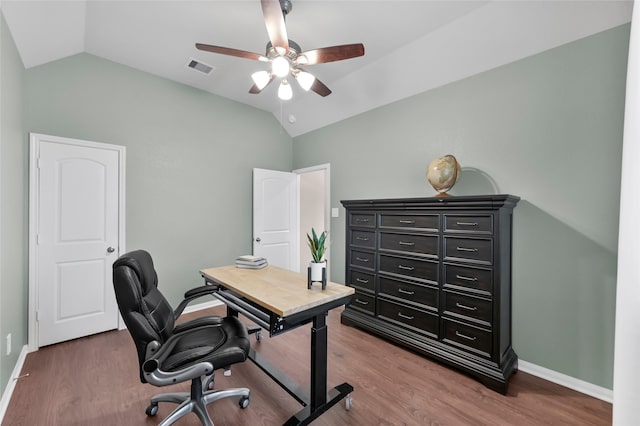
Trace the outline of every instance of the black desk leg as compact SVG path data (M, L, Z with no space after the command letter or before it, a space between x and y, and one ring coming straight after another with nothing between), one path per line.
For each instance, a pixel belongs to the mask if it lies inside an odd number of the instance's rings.
M309 424L340 401L348 396L353 391L353 387L349 383L344 383L333 388L327 393L327 328L326 321L327 311L313 317L313 325L311 333L311 351L310 404L306 406L299 412L288 420L284 425L287 426L303 426Z
M316 409L326 403L327 391L327 332L326 319L327 313L321 313L313 318L313 326L311 332L311 371L310 396L311 412L316 411Z

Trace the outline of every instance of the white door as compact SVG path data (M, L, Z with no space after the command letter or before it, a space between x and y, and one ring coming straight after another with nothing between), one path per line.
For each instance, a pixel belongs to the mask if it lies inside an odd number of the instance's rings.
M43 346L108 330L118 328L118 310L112 285L112 265L119 255L120 237L120 184L123 148L100 144L36 135L32 135L32 147L36 152L37 175L35 264L37 346Z
M265 257L269 264L298 272L299 268L298 230L299 216L298 198L299 176L293 173L261 169L253 169L253 255Z

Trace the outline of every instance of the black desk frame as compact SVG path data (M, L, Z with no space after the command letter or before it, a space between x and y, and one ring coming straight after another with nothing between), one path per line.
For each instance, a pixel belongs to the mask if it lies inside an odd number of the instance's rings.
M227 305L227 315L236 316L241 313L264 329L269 331L271 337L312 322L311 339L310 396L299 386L252 348L249 354L250 359L281 387L302 405L304 408L283 424L287 426L300 425L307 425L351 393L354 389L351 385L345 382L327 391L327 350L328 334L326 318L330 310L348 303L351 299L351 295L316 306L288 316L282 317L243 297L225 288L223 283L214 282L204 277L207 284L215 285L219 288L213 295Z

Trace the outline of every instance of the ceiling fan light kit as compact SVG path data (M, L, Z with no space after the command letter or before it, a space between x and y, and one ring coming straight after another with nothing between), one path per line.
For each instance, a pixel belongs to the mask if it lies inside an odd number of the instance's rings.
M290 68L290 64L288 60L283 56L277 56L271 61L272 69L272 73L279 77L283 78L289 74Z
M286 79L282 79L281 83L278 90L278 97L282 100L289 100L291 99L293 94L292 89L287 80Z
M297 70L296 74L293 74L302 89L306 91L309 91L315 81L315 76L305 71Z
M262 90L271 80L271 76L269 72L265 71L260 71L253 73L251 76L255 84L259 90Z
M304 91L311 90L323 97L328 96L332 91L312 74L300 67L300 65L313 65L364 56L364 45L360 43L327 47L304 52L296 42L288 39L285 23L285 17L292 9L291 0L261 0L261 4L267 31L270 40L266 48L266 56L241 50L211 45L196 43L196 49L210 52L265 62L271 62L271 71L258 71L251 75L254 85L250 88L249 93L258 94L276 78L282 79L278 90L278 97L282 100L292 99L293 91L286 77L293 76Z

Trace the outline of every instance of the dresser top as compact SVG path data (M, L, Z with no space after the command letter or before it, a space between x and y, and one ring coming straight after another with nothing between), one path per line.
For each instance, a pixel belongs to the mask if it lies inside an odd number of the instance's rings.
M341 200L342 206L350 208L373 208L371 207L390 209L433 208L451 207L458 208L474 208L495 209L504 207L509 208L513 208L518 202L520 198L516 196L505 194L499 194L495 195L482 195L454 196L411 198L375 199L347 200Z

